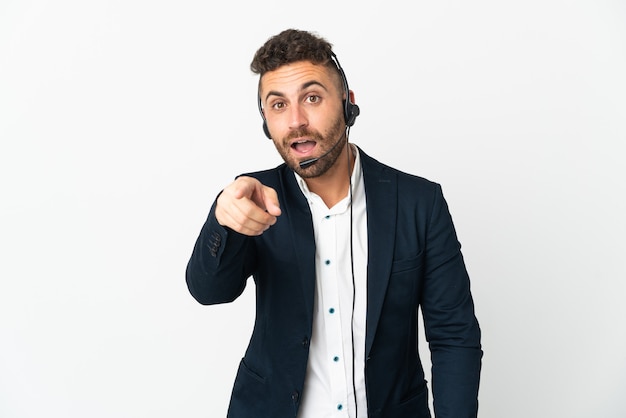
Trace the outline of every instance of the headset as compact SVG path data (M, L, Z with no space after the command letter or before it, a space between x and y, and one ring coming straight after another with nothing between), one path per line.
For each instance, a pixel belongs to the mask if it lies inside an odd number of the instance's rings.
M360 114L360 110L358 106L350 101L350 92L346 76L344 71L340 64L338 59L335 53L331 51L331 58L337 69L340 75L346 98L343 101L343 107L344 119L347 127L351 127L355 123L356 117ZM263 120L263 131L268 139L272 139L268 128L266 119L263 113L262 103L260 93L257 94L259 112Z

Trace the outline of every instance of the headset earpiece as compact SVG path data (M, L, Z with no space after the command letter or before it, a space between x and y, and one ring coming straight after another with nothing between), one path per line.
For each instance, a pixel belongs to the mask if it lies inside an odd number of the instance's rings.
M360 114L360 110L358 105L354 104L348 100L344 100L344 116L347 127L351 127L355 123L356 117Z
M331 51L331 56L340 75L344 89L344 93L346 98L343 102L344 108L344 119L347 126L350 127L354 125L356 118L360 113L360 110L358 106L350 101L350 91L345 73L343 69L340 64L338 59L334 52Z

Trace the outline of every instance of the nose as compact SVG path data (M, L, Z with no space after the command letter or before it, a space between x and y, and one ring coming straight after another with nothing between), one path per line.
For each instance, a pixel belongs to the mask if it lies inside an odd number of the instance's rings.
M290 123L289 127L293 130L302 128L308 126L308 120L305 109L299 105L295 105L290 107Z

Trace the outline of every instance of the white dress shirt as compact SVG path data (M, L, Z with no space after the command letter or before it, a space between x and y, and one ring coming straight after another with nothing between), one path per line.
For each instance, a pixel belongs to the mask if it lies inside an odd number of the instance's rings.
M298 418L366 418L367 408L364 373L367 285L367 228L365 192L358 148L351 146L356 155L355 165L351 177L352 193L331 208L327 207L320 197L309 190L304 180L296 174L297 181L311 209L315 237L316 251L315 261L316 277L313 330L310 342L309 355L303 395ZM354 387L357 395L358 417L355 406ZM352 222L352 253L351 257L350 228ZM355 293L353 313L353 279ZM356 366L353 381L353 365ZM354 266L354 279L352 272L352 262ZM351 196L353 202L351 211Z

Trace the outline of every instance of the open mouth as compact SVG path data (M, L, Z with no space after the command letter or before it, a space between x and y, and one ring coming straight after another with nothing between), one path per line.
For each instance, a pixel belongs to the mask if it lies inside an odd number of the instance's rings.
M306 140L301 140L295 141L291 144L291 148L298 154L305 155L309 154L312 152L316 145L316 141L305 139Z

